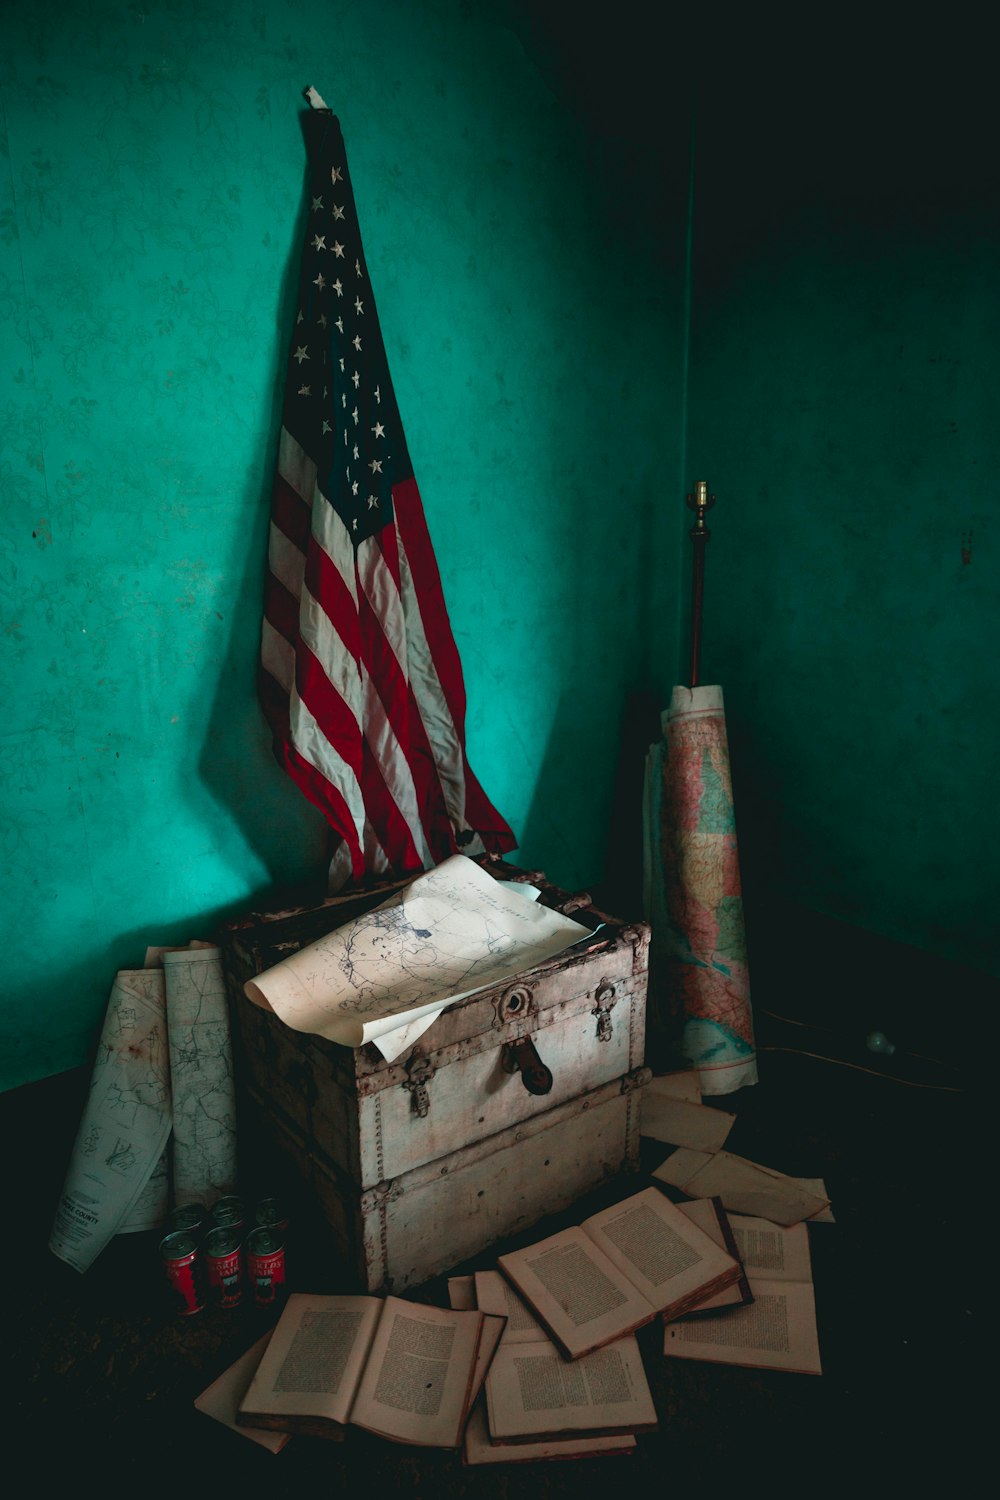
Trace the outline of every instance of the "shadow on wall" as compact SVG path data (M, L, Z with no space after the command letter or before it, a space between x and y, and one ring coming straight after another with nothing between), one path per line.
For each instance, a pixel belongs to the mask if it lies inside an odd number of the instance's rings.
M239 573L227 647L220 668L199 762L202 784L214 800L226 811L278 886L303 885L324 895L331 832L324 818L306 799L271 754L270 733L257 696L256 678L259 658L271 497L283 403L283 385L288 337L296 310L302 219L306 210L305 165L300 213L292 230L281 292L279 318L275 341L275 372L267 431L258 440L259 464L247 480L243 502L246 523L242 533L243 545L230 564L232 574Z
M629 690L619 710L617 731L608 729L608 739L617 740L617 754L605 744L594 745L593 704L580 704L573 693L562 693L554 715L516 857L518 864L542 869L552 883L572 889L601 885L603 898L616 907L615 915L640 914L642 890L642 802L644 765L648 747L658 732L658 703L648 690ZM595 779L595 773L613 761L617 764L613 783L610 787ZM584 827L567 823L578 807L584 808Z

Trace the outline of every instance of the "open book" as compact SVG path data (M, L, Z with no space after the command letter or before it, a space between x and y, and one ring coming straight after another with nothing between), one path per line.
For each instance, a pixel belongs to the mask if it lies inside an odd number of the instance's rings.
M740 1275L737 1281L681 1316L687 1319L696 1319L726 1308L747 1305L753 1301L753 1295L730 1219L718 1197L682 1201L677 1205L690 1220L701 1228L722 1248L740 1263Z
M753 1293L753 1304L693 1322L670 1323L665 1330L664 1354L675 1357L810 1374L822 1374L817 1330L807 1226L804 1222L786 1228L761 1218L730 1214L729 1219Z
M469 1412L486 1372L487 1360L479 1355L495 1347L504 1324L476 1310L458 1311L416 1304L395 1297L293 1294L289 1296L256 1373L237 1412L239 1425L341 1439L352 1425L398 1442L447 1448L460 1448Z
M475 1294L480 1311L506 1318L506 1326L485 1382L486 1425L474 1415L466 1434L465 1455L467 1463L488 1461L484 1442L501 1449L507 1444L547 1450L537 1455L549 1458L628 1452L634 1447L636 1432L654 1430L658 1420L635 1335L628 1335L569 1364L513 1288L498 1272L488 1271L475 1274Z
M500 1256L498 1264L568 1360L577 1359L631 1333L658 1316L674 1319L740 1279L740 1263L653 1186L589 1218L583 1224L553 1235L529 1247Z
M245 1395L271 1337L268 1331L194 1399L194 1406L203 1413L274 1453L279 1453L290 1440L289 1432L257 1430L240 1426L237 1422L237 1413L239 1405Z

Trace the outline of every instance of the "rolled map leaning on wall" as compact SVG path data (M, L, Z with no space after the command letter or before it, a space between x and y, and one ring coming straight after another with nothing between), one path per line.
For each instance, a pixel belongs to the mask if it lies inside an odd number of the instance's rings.
M651 1017L653 1033L673 1051L675 1066L687 1065L697 1070L703 1095L727 1094L757 1081L744 917L729 755L722 687L699 685L704 550L709 534L704 514L715 503L703 481L687 499L697 518L690 532L695 551L692 595L691 686L674 686L669 707L661 716L662 740L649 748L644 796L645 913L651 927Z

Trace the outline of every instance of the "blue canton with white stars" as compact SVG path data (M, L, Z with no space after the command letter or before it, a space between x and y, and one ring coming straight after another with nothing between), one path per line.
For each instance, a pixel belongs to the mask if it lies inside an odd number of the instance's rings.
M339 121L327 111L312 111L306 120L310 180L297 309L285 389L284 426L316 464L319 487L340 516L356 547L393 519L392 485L412 475L366 267Z

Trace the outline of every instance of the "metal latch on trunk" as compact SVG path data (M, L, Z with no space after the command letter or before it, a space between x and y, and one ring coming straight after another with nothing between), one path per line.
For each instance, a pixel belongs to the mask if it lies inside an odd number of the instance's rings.
M506 1072L511 1073L520 1072L522 1083L527 1091L535 1095L544 1095L551 1091L553 1084L553 1073L543 1062L530 1038L526 1037L505 1044L501 1050L501 1063Z
M603 978L595 993L595 1006L591 1013L597 1017L597 1026L596 1035L598 1042L606 1042L612 1039L613 1029L610 1013L617 1000L615 985L605 978Z
M430 1103L428 1086L430 1079L434 1076L435 1070L428 1057L418 1053L413 1056L407 1064L408 1079L401 1085L410 1092L413 1108L416 1115L422 1118L428 1116Z

